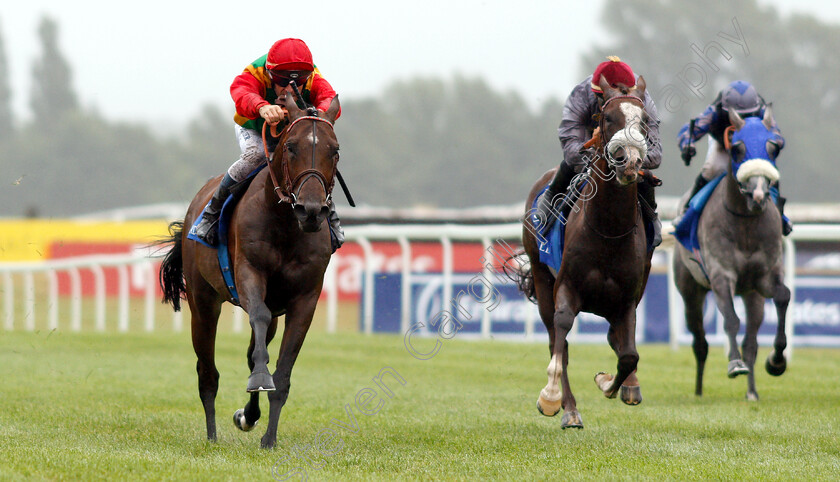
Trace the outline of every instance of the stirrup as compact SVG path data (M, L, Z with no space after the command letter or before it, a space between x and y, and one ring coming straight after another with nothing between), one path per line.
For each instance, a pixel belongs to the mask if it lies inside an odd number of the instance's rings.
M214 246L218 245L218 218L211 220L204 214L200 223L197 225L193 234L198 238L209 245Z

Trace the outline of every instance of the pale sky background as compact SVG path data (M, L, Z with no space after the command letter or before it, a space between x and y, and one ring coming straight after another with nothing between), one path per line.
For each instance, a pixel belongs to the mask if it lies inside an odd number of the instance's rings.
M549 97L564 98L581 77L579 58L604 33L597 27L603 0L586 3L554 0L425 0L419 3L394 0L319 0L305 3L276 1L225 2L148 0L132 3L95 0L8 0L0 10L0 27L10 67L14 109L18 117L28 117L29 82L32 62L41 52L36 28L43 13L58 21L60 47L73 69L73 85L84 107L94 107L108 119L145 121L166 125L180 124L195 117L204 104L211 103L233 112L228 90L231 80L249 63L266 52L275 39L295 36L306 40L321 71L345 100L376 95L391 81L420 75L450 78L454 73L482 77L496 89L517 89L534 107ZM840 22L840 5L832 0L760 0L786 14L793 11L816 14L825 22Z

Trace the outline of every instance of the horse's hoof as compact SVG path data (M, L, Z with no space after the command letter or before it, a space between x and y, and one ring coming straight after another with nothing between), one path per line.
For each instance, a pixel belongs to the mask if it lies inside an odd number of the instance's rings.
M565 412L561 420L561 427L564 431L567 428L573 428L582 429L584 428L581 415L577 410L570 412Z
M247 392L270 391L275 391L275 385L272 376L266 372L260 373L253 373L249 376L248 383L246 390Z
M556 415L562 408L562 398L555 401L550 401L544 398L540 395L536 403L538 411L543 415L548 417L552 417Z
M742 360L738 359L739 360L733 360L729 362L727 376L731 379L736 377L739 375L744 375L749 374L749 369Z
M244 413L244 409L239 409L234 413L233 417L233 421L236 427L242 431L246 432L250 431L257 425L258 421L256 421L252 424L249 425L246 418Z
M746 400L751 402L755 402L759 401L759 397L757 393L755 392L747 392L746 395Z
M269 437L266 433L261 439L261 443L260 445L261 449L273 449L277 440L273 437ZM281 480L283 479L278 479Z
M595 375L594 380L599 389L603 392L606 397L611 399L616 397L617 392L610 394L608 391L612 384L614 377L606 372L599 372Z
M783 374L786 370L786 360L783 355L781 358L781 363L777 364L773 364L773 354L771 353L766 360L765 366L767 373L773 376L779 376Z
M637 405L641 403L643 399L642 396L640 386L628 386L622 385L620 388L620 397L623 402L628 405Z

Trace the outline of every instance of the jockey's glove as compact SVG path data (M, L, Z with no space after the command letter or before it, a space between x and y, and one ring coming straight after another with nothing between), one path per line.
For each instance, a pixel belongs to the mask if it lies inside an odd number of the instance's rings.
M681 157L684 162L686 166L689 166L692 158L696 155L696 148L692 145L688 145L681 150Z

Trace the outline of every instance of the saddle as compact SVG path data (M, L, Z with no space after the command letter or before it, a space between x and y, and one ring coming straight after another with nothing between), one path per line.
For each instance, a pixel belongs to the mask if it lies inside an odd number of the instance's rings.
M250 173L247 177L230 188L230 194L224 203L219 216L218 227L218 246L212 246L206 243L194 235L194 229L191 229L187 238L198 242L206 246L217 250L217 257L219 261L219 266L234 305L239 305L239 300L233 275L228 246L228 230L233 211L236 205L242 197L259 171L266 167L267 164L263 164ZM202 209L202 213L196 218L193 228L201 221L204 213Z

